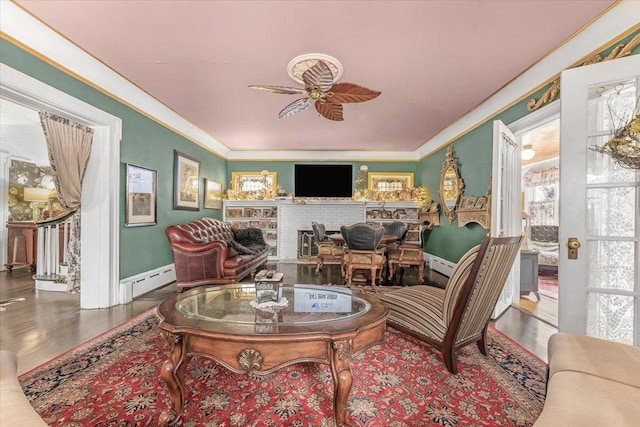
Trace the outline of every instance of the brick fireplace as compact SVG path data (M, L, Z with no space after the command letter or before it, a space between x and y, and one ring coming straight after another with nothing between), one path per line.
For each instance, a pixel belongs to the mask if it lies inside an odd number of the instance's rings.
M303 252L305 260L309 255L307 251L313 246L313 233L311 227L312 221L324 224L327 230L340 230L340 226L365 221L364 203L355 201L323 201L306 204L285 204L280 206L280 226L279 254L281 260L298 260ZM300 234L307 234L311 237L305 243L301 241ZM311 245L307 248L300 248L301 244Z

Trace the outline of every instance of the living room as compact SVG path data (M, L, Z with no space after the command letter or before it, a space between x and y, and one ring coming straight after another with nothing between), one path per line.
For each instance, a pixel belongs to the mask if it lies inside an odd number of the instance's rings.
M598 26L584 28L579 43L574 38L539 62L553 70L536 73L534 67L510 81L503 81L504 87L493 98L489 96L468 114L459 114L450 126L414 150L343 151L331 148L292 155L290 150L229 149L192 124L178 118L165 106L138 104L118 89L107 89L108 83L97 83L75 67L80 63L65 58L61 53L76 50L77 46L59 40L56 32L38 22L30 22L46 33L51 46L60 42L52 51L33 45L32 36L13 28L8 19L36 21L17 3L3 4L1 55L2 64L83 103L80 107L72 102L62 108L54 101L43 102L28 89L17 90L4 67L2 75L2 96L35 109L44 105L105 130L106 135L97 135L94 143L103 152L92 160L87 170L87 194L83 204L83 254L90 262L81 284L82 309L104 308L129 303L134 297L147 291L134 290L133 282L165 270L174 262L163 231L170 225L188 222L201 217L225 218L223 209L206 209L201 200L197 210L174 209L174 164L176 151L199 161L199 184L204 186L204 179L221 184L223 192L230 189L233 174L269 172L277 174L277 183L287 194L295 192L294 165L299 164L349 164L352 168L354 181L361 166L367 165L368 173L412 174L417 187L428 188L434 201L438 201L442 170L448 148L453 148L464 185L464 195L478 197L490 194L493 166L493 119L500 119L509 124L534 114L527 107L531 100L543 100L554 85L559 72L595 54L607 57L618 44L627 45L639 33L634 2L621 2L609 10L615 23L604 30ZM127 164L148 168L157 174L157 220L152 226L127 227L125 217L125 170ZM429 254L454 264L472 246L480 242L490 229L474 222L460 228L458 221L449 222L442 215L439 227L435 226L426 249ZM266 115L274 116L287 102L287 97L256 92L255 97ZM375 103L376 99L357 105L345 104L345 123ZM248 79L245 85L260 83L279 84L279 76L274 75ZM376 88L366 73L344 79ZM314 115L310 110L282 120L283 126L299 116ZM87 117L90 108L106 112L106 116ZM629 53L634 57L639 51L635 46ZM301 141L309 133L299 133L297 137ZM605 14L599 18L607 23Z

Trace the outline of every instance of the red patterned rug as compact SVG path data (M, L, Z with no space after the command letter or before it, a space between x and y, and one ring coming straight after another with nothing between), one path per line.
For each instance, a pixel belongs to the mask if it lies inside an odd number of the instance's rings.
M398 427L437 426L530 426L540 413L544 399L545 364L492 327L489 333L490 358L482 356L475 345L470 345L458 352L458 375L452 375L445 369L441 354L429 346L393 329L387 331L385 344L371 348L352 360L353 387L349 396L347 421L353 426ZM159 413L168 407L168 391L159 374L159 368L167 354L167 345L159 334L155 317L150 311L21 376L22 387L34 407L50 426L157 426ZM180 425L191 427L273 426L332 427L332 380L328 365L301 363L284 368L272 374L254 379L231 372L211 360L201 357L192 359L187 368L187 398Z

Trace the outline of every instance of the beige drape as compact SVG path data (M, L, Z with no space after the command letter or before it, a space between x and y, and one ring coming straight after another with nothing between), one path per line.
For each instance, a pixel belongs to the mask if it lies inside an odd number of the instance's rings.
M40 112L40 118L46 141L50 163L58 198L62 206L68 210L75 211L71 226L67 258L68 269L67 278L67 291L78 291L80 284L80 211L82 187L82 182L91 151L92 140L94 131L90 128L67 119L50 113Z

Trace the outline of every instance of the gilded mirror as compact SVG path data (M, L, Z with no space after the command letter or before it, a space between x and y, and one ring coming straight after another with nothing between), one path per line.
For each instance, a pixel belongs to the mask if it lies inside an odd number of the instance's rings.
M457 162L454 157L451 147L447 147L446 157L442 169L440 187L440 196L442 209L450 224L456 216L456 206L458 205L464 186L463 182L459 175L458 166Z
M370 172L368 175L368 188L371 190L383 192L399 191L413 187L414 177L414 173L402 173L398 172L380 173Z

